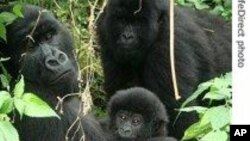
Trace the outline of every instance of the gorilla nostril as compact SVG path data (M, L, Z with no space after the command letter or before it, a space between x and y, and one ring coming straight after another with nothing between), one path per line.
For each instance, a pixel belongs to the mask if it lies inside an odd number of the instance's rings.
M66 61L66 56L64 54L60 53L58 56L58 60L62 63Z
M46 66L53 67L58 66L59 65L58 61L53 59L50 59L46 61Z
M124 34L121 36L125 39L132 39L133 37L133 35L131 34Z
M134 40L135 36L133 33L123 33L121 36L123 42L128 43L130 43Z
M126 136L130 136L132 134L131 130L125 130L124 133Z

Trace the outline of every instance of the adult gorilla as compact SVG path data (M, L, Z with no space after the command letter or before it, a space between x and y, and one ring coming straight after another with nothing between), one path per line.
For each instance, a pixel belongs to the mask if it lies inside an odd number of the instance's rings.
M43 10L39 7L28 5L23 5L23 12L24 18L19 18L13 23L7 26L7 42L0 40L1 45L0 52L6 57L11 57L11 59L4 65L15 80L19 74L19 72L24 75L26 85L25 86L25 92L31 92L36 94L48 103L53 109L57 103L57 96L63 97L66 94L78 92L78 67L74 56L72 40L68 32L63 25L58 22L49 12L42 12L40 17L38 12ZM78 115L81 101L77 98L67 98L64 102L63 108L64 112L59 119L53 117L49 118L39 118L23 117L21 121L19 121L19 117L16 117L15 124L20 134L20 141L64 141L67 131ZM69 131L69 141L78 141L82 138L83 132L75 128ZM0 7L0 12L12 10L12 6ZM32 37L27 38L28 34Z
M101 47L101 55L104 72L105 82L104 87L109 99L117 90L123 89L134 86L139 86L144 87L155 93L159 97L166 107L170 116L170 135L180 138L182 137L185 129L192 123L194 123L197 118L196 114L192 113L183 113L174 125L174 121L177 113L174 109L180 107L181 102L175 100L171 75L169 51L169 0L109 0L106 7L97 24L97 33ZM181 96L183 101L194 92L198 84L226 72L231 71L231 24L226 24L222 18L198 11L176 7L175 14L175 48L177 79ZM195 105L200 104L198 100L190 104Z

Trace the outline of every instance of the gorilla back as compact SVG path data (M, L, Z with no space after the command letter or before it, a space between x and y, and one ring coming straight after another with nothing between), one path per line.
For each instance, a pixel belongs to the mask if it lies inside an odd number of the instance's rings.
M57 96L63 96L69 93L78 92L78 67L73 52L73 44L69 33L48 11L46 12L42 9L38 7L29 5L22 5L24 18L19 18L13 23L7 26L7 42L1 41L1 45L0 52L6 57L12 58L4 64L10 74L15 78L19 75L19 71L25 77L25 92L30 92L36 94L48 103L53 108L57 103ZM65 100L64 109L64 113L61 117L61 120L54 118L36 118L24 117L21 121L15 120L16 127L17 127L20 134L20 139L27 141L61 141L65 140L65 135L68 129L75 119L77 115L78 107L80 104L80 100L76 98ZM11 11L12 6L0 7L0 12L5 11ZM81 133L79 133L79 137L75 137L76 141L80 140ZM39 11L41 12L39 17Z
M175 100L171 76L169 49L169 0L141 0L141 4L139 0L109 0L106 7L97 24L97 33L101 50L101 55L104 72L105 82L104 87L108 98L114 94L118 90L134 86L140 86L148 89L158 95L168 110L171 125L175 119L176 113L174 109L179 107L181 102ZM177 80L182 101L192 94L198 84L217 76L225 72L231 71L231 24L218 17L199 11L176 7L175 12L175 63L177 75ZM182 137L185 129L196 120L196 114L182 114L175 125L168 127L174 127L169 130L171 134L178 138ZM197 105L200 101L195 101L191 105Z

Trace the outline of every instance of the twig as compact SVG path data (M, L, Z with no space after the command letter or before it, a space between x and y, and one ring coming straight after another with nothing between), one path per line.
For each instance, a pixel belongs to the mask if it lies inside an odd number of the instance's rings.
M99 18L102 13L103 13L105 8L107 4L107 0L103 0L105 1L103 2L100 10L97 15L95 19L95 22L93 23L97 23L96 22Z
M134 12L134 16L135 15L141 11L142 7L142 0L139 0L139 8Z
M74 96L80 96L79 93L70 93L72 94L67 94L62 97L62 98L58 96L57 99L58 99L58 103L56 105L55 109L58 110L59 110L59 111L62 115L63 111L63 105L62 107L63 103L63 102L66 98ZM60 107L60 111L59 109Z
M175 31L174 26L174 0L170 0L170 56L171 68L172 76L172 80L174 91L175 96L176 100L182 99L181 98L181 96L179 94L177 82L176 75L175 63L174 48L174 29Z
M25 37L29 39L34 43L35 41L33 37L33 35L35 31L36 30L40 20L43 13L48 12L46 9L42 9L44 10L39 10L39 14L37 20L36 18L36 22L33 28L32 27L32 32L31 30L30 34L29 34Z
M58 9L62 10L62 9L59 5L56 0L53 0L53 1Z

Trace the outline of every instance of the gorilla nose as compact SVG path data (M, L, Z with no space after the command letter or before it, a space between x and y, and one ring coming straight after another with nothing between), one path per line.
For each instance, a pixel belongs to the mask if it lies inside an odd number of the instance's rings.
M121 41L126 44L128 44L132 43L135 39L135 34L132 32L126 32L122 33L121 37Z
M45 59L45 64L46 68L52 71L65 70L63 69L64 67L67 63L69 61L67 55L61 51L59 50L52 50L50 55L48 55Z
M127 137L131 137L132 135L132 130L130 129L122 128L121 131L122 136Z

